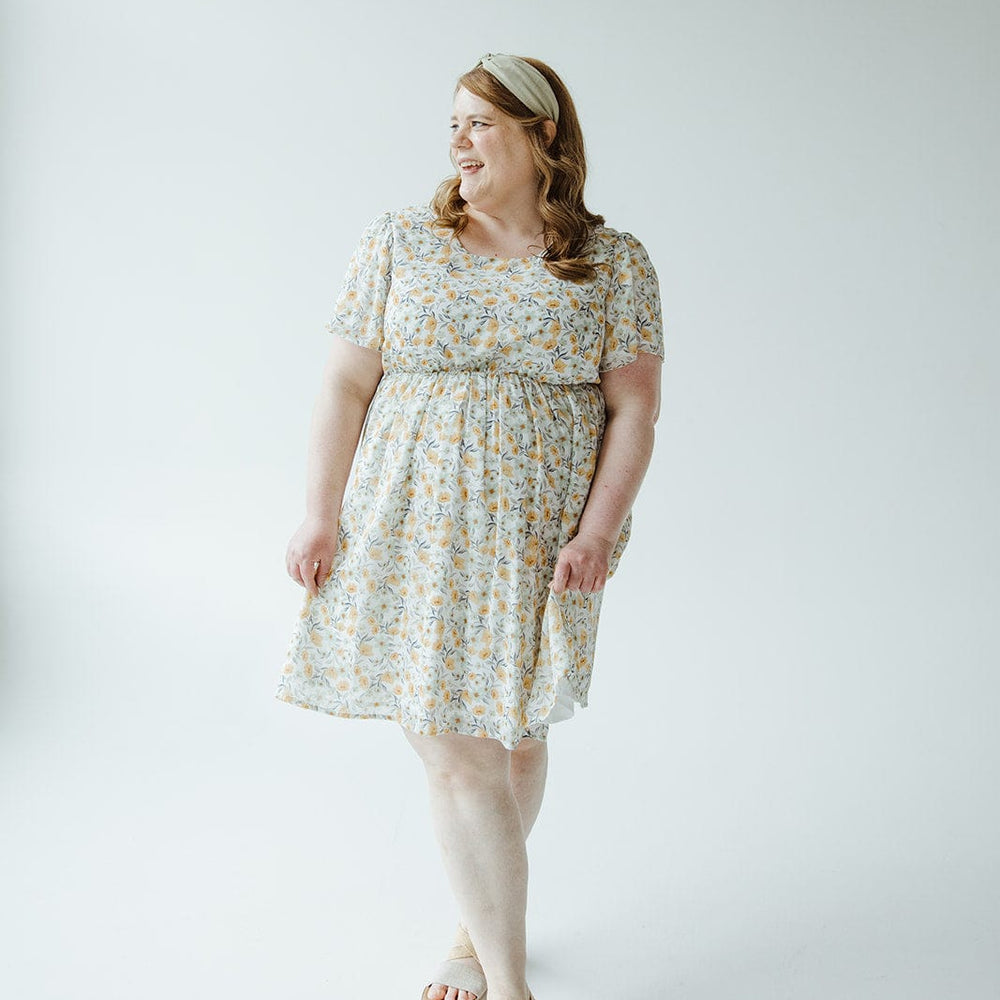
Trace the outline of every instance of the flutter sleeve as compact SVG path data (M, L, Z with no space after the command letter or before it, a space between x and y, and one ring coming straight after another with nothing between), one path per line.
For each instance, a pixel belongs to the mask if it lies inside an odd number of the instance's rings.
M619 233L620 238L611 261L612 273L611 284L605 308L605 332L599 369L600 373L634 362L639 352L650 353L664 359L664 344L659 286L656 272L643 245L631 233Z
M391 212L386 212L376 218L367 226L353 254L336 301L332 318L325 324L325 329L363 347L381 351L384 339L383 320L392 274L393 229Z

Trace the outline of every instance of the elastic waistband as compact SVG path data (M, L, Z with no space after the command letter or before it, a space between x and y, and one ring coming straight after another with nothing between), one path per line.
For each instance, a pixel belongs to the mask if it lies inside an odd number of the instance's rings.
M543 385L562 388L598 388L598 382L557 382L528 373L505 369L443 369L437 370L415 369L402 369L396 368L384 372L383 378L395 377L422 378L430 379L457 378L467 379L474 376L486 378L514 378L531 381Z

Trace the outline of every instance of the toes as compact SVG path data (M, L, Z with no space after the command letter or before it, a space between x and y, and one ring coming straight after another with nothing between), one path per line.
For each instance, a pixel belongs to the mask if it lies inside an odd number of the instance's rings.
M477 1000L477 994L463 990L438 984L431 986L428 992L428 996L429 1000Z
M477 1000L476 994L463 990L459 990L454 987L448 987L440 984L436 984L431 986L428 992L428 996L429 1000Z

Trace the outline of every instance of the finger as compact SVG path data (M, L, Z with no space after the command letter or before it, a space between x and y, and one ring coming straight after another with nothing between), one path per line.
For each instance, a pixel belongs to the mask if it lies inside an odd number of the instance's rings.
M574 589L581 593L587 593L590 584L591 574L589 567L589 562L581 560L575 568L573 579Z
M326 582L329 576L332 565L332 557L324 555L317 559L313 560L311 566L315 568L312 571L316 586L318 591Z
M306 588L309 595L315 597L318 593L318 588L316 582L316 574L319 563L307 559L300 563L300 570Z
M564 590L569 591L574 591L579 590L581 579L580 570L569 560L567 560L566 567Z
M311 574L311 581L314 589L313 596L317 596L323 581L323 557L310 561L308 567Z
M289 560L286 560L286 570L291 579L300 586L305 586L300 574L300 568L298 564Z
M566 583L569 577L569 566L567 560L560 558L557 563L550 589L555 593L560 593L565 589Z
M604 580L606 576L606 563L598 559L592 569L587 575L587 592L592 594L600 591L603 587Z

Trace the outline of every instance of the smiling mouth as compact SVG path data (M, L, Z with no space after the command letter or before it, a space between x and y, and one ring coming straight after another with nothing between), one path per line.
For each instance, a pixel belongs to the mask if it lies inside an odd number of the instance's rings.
M459 168L462 173L468 174L473 173L482 168L484 164L478 161L467 161L459 164Z

